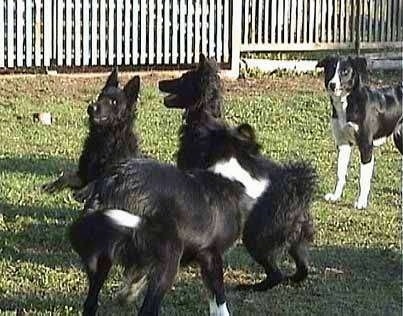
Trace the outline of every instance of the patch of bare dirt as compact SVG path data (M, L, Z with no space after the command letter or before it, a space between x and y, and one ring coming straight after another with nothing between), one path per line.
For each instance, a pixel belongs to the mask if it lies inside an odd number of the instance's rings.
M108 73L101 74L74 74L50 76L51 75L29 75L25 76L17 75L12 75L0 76L0 97L5 98L13 98L23 95L33 99L44 100L44 99L67 98L74 101L87 102L96 96L105 82ZM254 96L265 94L276 93L276 95L288 95L300 92L317 92L324 91L322 76L314 76L306 74L293 76L288 74L284 76L265 76L261 78L249 78L234 80L223 80L223 84L225 95L230 96ZM142 81L142 86L152 86L157 87L158 81L169 78L174 78L180 76L181 72L149 72L140 74ZM400 72L386 74L382 73L371 74L371 84L376 86L399 83L403 79ZM120 76L122 85L135 73L121 73Z

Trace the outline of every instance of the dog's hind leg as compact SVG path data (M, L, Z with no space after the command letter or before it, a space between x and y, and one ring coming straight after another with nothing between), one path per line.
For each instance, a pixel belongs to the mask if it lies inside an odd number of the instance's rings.
M223 264L222 257L220 253L215 251L205 251L197 255L197 260L201 268L201 275L205 285L213 295L212 299L210 299L209 310L210 308L210 316L229 316L229 312L227 307L225 293L223 277Z
M249 252L256 262L260 264L264 268L266 275L266 279L258 283L252 284L244 284L237 286L237 289L242 290L265 291L274 287L279 284L283 282L286 278L279 268L277 263L278 257L282 249L278 248L279 249L271 249L268 254L267 252L258 254Z
M302 242L298 242L290 246L289 253L295 262L296 266L296 270L295 274L289 277L289 280L293 282L300 282L304 280L308 275L308 261L307 248L306 244Z
M167 242L158 250L159 256L154 268L149 273L148 282L148 286L143 303L137 316L155 316L159 315L160 307L163 298L166 292L173 284L179 265L183 250L183 245L178 245L177 243Z
M147 283L147 272L140 270L136 270L130 269L126 274L126 283L124 287L118 292L117 296L117 300L121 305L128 304L132 302L140 295L142 291L145 287Z
M84 304L84 308L83 315L87 316L91 316L96 315L96 311L98 306L98 299L99 293L107 277L111 267L112 263L109 257L105 256L99 256L101 257L93 258L87 265L87 275L89 279L89 287L87 296L86 300Z

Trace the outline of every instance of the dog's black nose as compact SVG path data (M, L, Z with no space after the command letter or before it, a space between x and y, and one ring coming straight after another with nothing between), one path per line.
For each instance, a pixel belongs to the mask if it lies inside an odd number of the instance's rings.
M329 84L329 89L333 91L335 91L336 87L336 83L332 82L330 83Z

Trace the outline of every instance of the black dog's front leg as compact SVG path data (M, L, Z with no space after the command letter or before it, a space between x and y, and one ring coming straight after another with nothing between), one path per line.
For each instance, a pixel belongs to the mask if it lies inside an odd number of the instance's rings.
M42 186L42 190L48 193L52 193L60 191L68 187L73 189L77 189L82 187L83 184L81 179L76 172L68 171L64 171L59 178Z

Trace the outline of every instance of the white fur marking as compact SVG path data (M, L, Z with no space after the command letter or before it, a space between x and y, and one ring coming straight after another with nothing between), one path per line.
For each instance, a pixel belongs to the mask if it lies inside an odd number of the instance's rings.
M383 137L373 140L373 145L377 147L382 145L386 142L387 138L386 137Z
M216 316L217 314L218 309L218 305L217 305L215 297L211 299L209 299L209 312L210 316Z
M363 209L367 207L368 201L368 197L370 190L371 180L373 172L374 162L374 157L372 156L371 160L369 163L363 164L361 162L360 169L360 193L357 201L354 206L358 209Z
M338 150L337 173L337 182L336 187L334 193L329 193L325 195L325 199L328 201L337 201L341 197L342 193L346 180L347 171L351 153L351 146L344 144L345 145L340 145Z
M230 315L228 310L227 305L226 303L221 304L223 305L218 306L217 312L216 315L219 316L228 316Z
M213 166L208 169L213 172L229 179L238 181L243 184L245 188L246 194L250 196L251 198L256 199L260 197L266 189L268 185L268 179L258 179L254 178L244 169L242 167L236 159L232 157L229 161L222 161L217 163Z
M347 122L347 125L352 128L355 132L358 132L359 128L359 125L355 123L351 122Z
M130 228L134 228L138 226L141 222L141 218L138 216L134 215L122 210L114 209L113 210L109 210L104 212L104 215L109 217L118 225Z
M331 94L333 94L336 96L340 96L341 94L341 85L339 71L339 62L337 62L337 63L334 75L332 79L329 82L327 87ZM330 89L330 84L333 83L335 84L335 89L334 91Z

